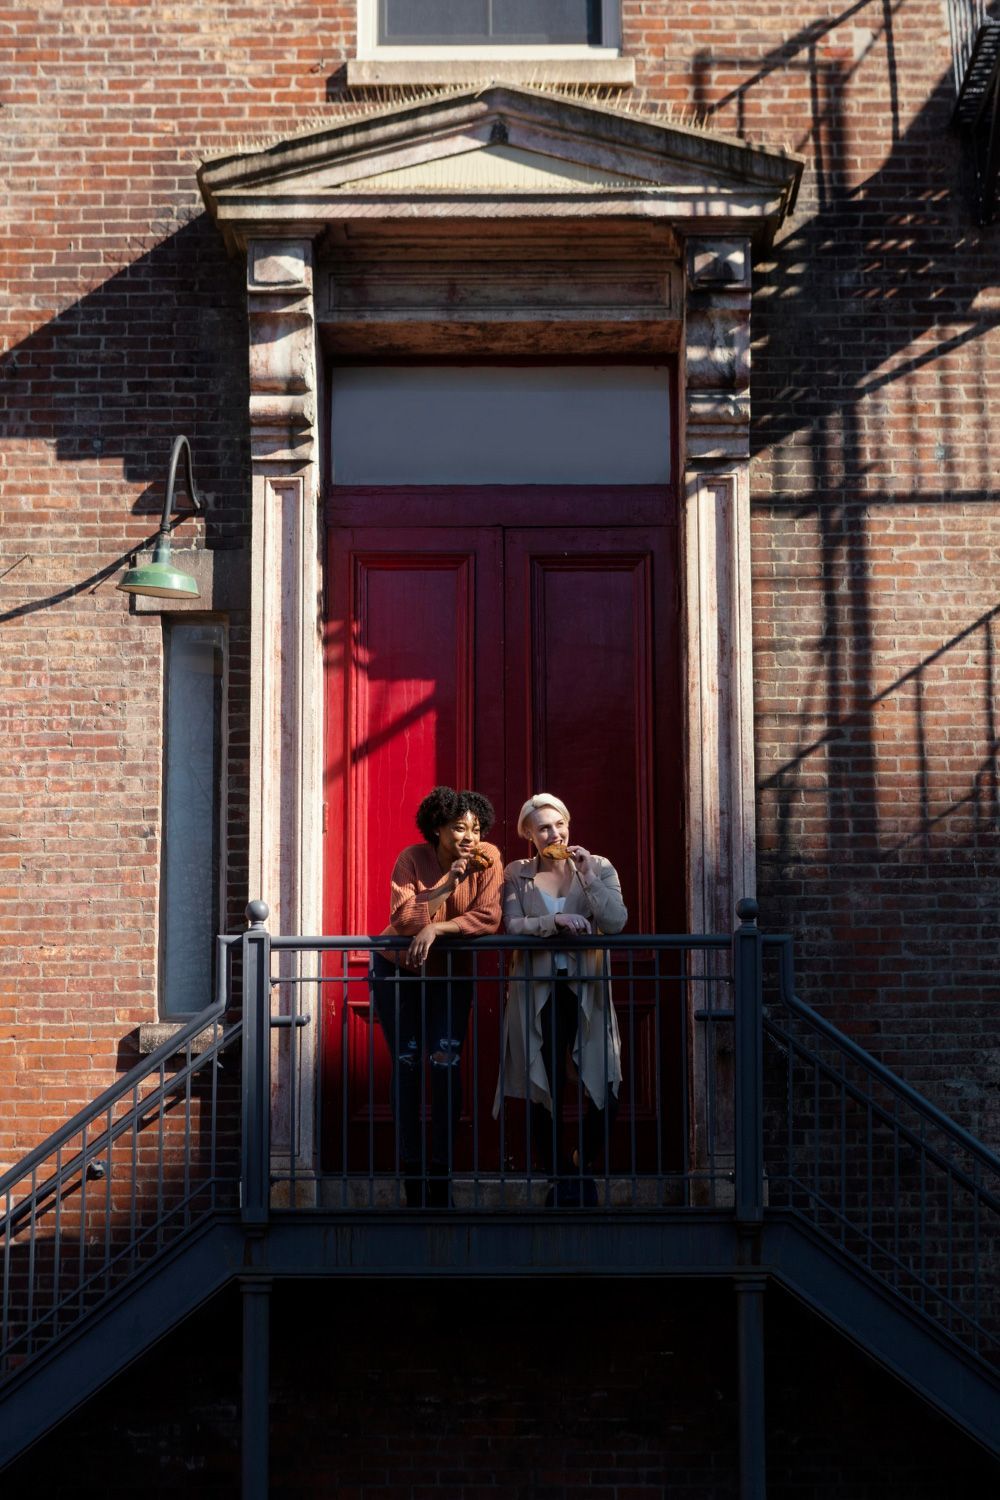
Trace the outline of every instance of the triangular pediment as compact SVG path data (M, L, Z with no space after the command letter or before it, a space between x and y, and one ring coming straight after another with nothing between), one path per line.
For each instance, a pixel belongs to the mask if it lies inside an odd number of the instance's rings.
M686 125L530 88L497 84L484 89L453 91L344 119L254 150L204 163L198 177L207 206L235 245L259 234L316 232L325 224L373 214L448 217L489 214L488 199L509 216L530 200L532 216L609 213L666 218L685 228L744 220L740 227L751 236L768 238L792 204L802 168L800 158Z
M392 167L373 175L363 175L352 186L401 191L463 190L507 192L546 192L609 188L619 189L654 184L647 178L631 177L586 163L502 144L479 144L467 150Z

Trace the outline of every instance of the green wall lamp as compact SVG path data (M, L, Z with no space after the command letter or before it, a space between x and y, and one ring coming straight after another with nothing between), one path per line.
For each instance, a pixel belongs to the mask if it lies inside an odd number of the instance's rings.
M173 502L176 474L181 451L185 451L186 487L194 512L201 513L205 505L197 492L193 480L191 447L187 438L181 434L175 439L171 454L161 522L151 563L130 568L118 585L118 590L129 594L180 599L200 597L197 581L194 577L171 566L170 518Z

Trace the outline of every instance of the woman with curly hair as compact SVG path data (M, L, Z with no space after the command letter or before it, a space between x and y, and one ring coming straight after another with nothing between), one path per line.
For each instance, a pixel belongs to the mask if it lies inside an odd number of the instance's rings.
M419 805L416 820L425 842L406 847L398 856L391 878L391 912L384 934L412 939L398 963L390 953L372 953L372 993L374 1008L392 1057L392 1102L407 1206L448 1207L450 1176L462 1101L460 1063L471 1003L471 985L451 982L461 965L453 961L447 978L444 958L430 953L437 939L446 934L477 936L494 933L500 927L501 851L482 840L494 823L494 809L486 797L474 791L438 786ZM431 1074L431 1153L429 1174L425 1173L425 1142L420 1118L424 1058L429 1057Z

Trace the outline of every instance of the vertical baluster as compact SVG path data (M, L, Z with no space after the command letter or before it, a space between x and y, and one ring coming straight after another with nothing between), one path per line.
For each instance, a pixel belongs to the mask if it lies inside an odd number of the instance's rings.
M638 1179L637 1101L635 1023L636 993L634 963L634 950L630 947L627 952L627 980L629 1035L628 1058L628 1093L630 1153L631 1201L633 1207L637 1206L639 1190ZM610 1179L611 1159L610 1126L607 1107L608 1103L606 1088L605 1117L605 1205L610 1206ZM604 950L605 968L609 968L609 950ZM608 1003L608 1025L610 1025L610 990L609 986Z
M952 1169L952 1154L949 1149L946 1154L946 1261L947 1317L947 1328L952 1331L954 1324L953 1306L954 1280L953 1209L953 1193L954 1181Z
M34 1349L34 1335L33 1326L34 1318L36 1237L37 1223L37 1168L33 1167L31 1171L30 1189L29 1242L26 1329L27 1336L26 1345L26 1353L30 1355Z
M980 1164L978 1158L974 1158L972 1173L973 1229L972 1263L973 1279L973 1348L977 1354L980 1349L980 1244L979 1240L980 1222L980 1197L979 1184Z
M156 1206L156 1249L162 1250L164 1241L163 1237L165 1198L165 1142L166 1108L165 1064L161 1063L158 1070L157 1131L157 1183Z
M714 1022L715 1000L715 976L708 973L712 959L706 951L704 972L699 977L702 1000L701 1007L705 1013L703 1049L703 1089L706 1105L707 1164L709 1176L709 1203L712 1208L717 1207L717 1175L716 1126L714 1088L717 1036Z
M505 1032L508 1019L506 1012L511 999L508 994L506 956L506 950L500 949L498 963L499 983L497 1016L499 1069L498 1091L499 1107L499 1147L500 1199L501 1207L506 1207L507 1172L506 1119L506 1055Z
M875 1186L874 1161L872 1081L869 1080L866 1102L866 1224L867 1229L866 1246L866 1263L871 1269L873 1257L874 1227L874 1202Z
M820 1073L818 1063L814 1057L813 1064L813 1131L812 1135L813 1177L812 1209L814 1221L819 1222L820 1184Z
M528 947L522 956L522 970L523 980L520 1001L523 1010L522 1019L523 1062L524 1072L523 1085L525 1132L527 1207L531 1206L533 1198L533 1159L532 1113L530 1102L530 1052L532 1037L529 1021L530 1013L530 998L533 987L533 951Z
M583 1206L583 1177L586 1169L585 1156L584 1130L587 1096L581 1068L577 1068L577 1094L576 1207ZM576 1029L577 1047L581 1048L581 1064L582 1060L583 1029L584 1019L581 1000L581 976L584 969L584 961L582 953L578 949L573 952L574 968L574 988L576 995L577 1020ZM604 1050L606 1078L606 1037L602 1036L602 1046Z
M105 1194L105 1266L104 1285L105 1295L109 1294L111 1283L112 1238L113 1214L112 1179L113 1137L112 1132L114 1103L108 1105L106 1117Z
M313 1053L316 1072L313 1094L316 1125L316 1139L321 1153L325 1152L324 1088L321 1081L323 1060L326 1056L325 1042L326 1022L326 987L329 982L331 996L336 994L336 986L326 970L326 959L317 953L318 976L314 1012L314 1017L317 1030Z
M10 1343L10 1310L11 1282L10 1265L12 1236L11 1217L13 1201L12 1189L8 1188L5 1194L4 1223L3 1268L2 1331L2 1349L7 1350Z
M209 1165L209 1187L207 1208L214 1211L218 1206L217 1178L218 1098L218 1077L220 1066L218 1049L223 1031L221 1018L213 1021L212 1034L211 1061L209 1065ZM220 962L226 962L226 954L220 953Z
M428 1054L427 1009L427 979L426 961L421 964L419 976L415 979L419 1004L419 1044L416 1062L419 1072L420 1089L418 1122L420 1151L421 1202L426 1205L428 1196L429 1174L429 1161L427 1153L427 1134L426 1123L428 1112L427 1087L428 1083L426 1059Z
M926 1308L926 1214L927 1210L926 1193L926 1122L921 1118L920 1129L920 1198L919 1231L920 1306Z
M472 1046L472 1092L471 1111L473 1142L472 1161L473 1183L473 1206L477 1211L480 1204L479 1119L480 1096L479 1091L479 992L479 952L474 950L472 956L471 998Z
M397 965L393 983L394 1026L392 1048L393 1052L391 1078L394 1097L393 1106L393 1169L395 1177L395 1203L399 1207L401 1185L400 1162L400 1026L400 978L398 965L400 956L398 951L395 955ZM375 1084L374 1080L375 1016L371 1013L368 1039L367 1096L368 1178L368 1207L373 1207L375 1186ZM370 985L370 1005L373 1004L374 987Z
M300 1029L298 1024L303 971L304 967L302 950L296 952L292 960L294 971L289 987L291 991L291 1023L288 1040L289 1096L289 1147L290 1207L297 1208L298 1087L299 1081Z
M796 1050L794 1042L789 1034L786 1071L786 1166L788 1182L789 1206L794 1207L796 1172L794 1124L794 1078Z
M349 992L350 982L348 949L341 949L343 996L340 1047L341 1069L340 1091L341 1105L341 1207L346 1207L348 1200L349 1148L349 1101L348 1082L349 1078L348 1049L351 1042ZM369 969L367 1044L370 1056L375 1044L374 992Z
M57 1338L60 1330L59 1305L61 1271L62 1237L61 1219L62 1201L62 1161L63 1149L61 1145L56 1148L55 1169L54 1232L53 1297L53 1336Z
M662 1014L664 978L661 965L663 951L659 947L652 949L653 975L654 1119L655 1123L655 1170L657 1182L657 1203L663 1201L665 1171L663 1149L664 1109L662 1094L662 1039L664 1032ZM678 1010L682 1032L678 1055L682 1059L681 1080L681 1118L685 1125L688 1119L688 1063L687 1050L683 1035L686 1010L686 984L682 973L678 993ZM687 1160L683 1161L685 1192L684 1203L688 1203Z
M454 1172L454 1146L457 1122L454 1118L454 1092L452 1082L452 1071L453 1063L451 1046L445 1054L447 1058L445 1078L446 1084L447 1131L446 1154L446 1181L444 1191L444 1206L449 1206L451 1197L451 1184ZM445 997L446 1001L446 1038L450 1044L456 1039L456 1030L454 1022L455 1006L453 953L449 945L446 951ZM431 1042L432 1051L442 1038L432 1037ZM432 1156L431 1167L433 1173L434 1164Z
M846 1244L848 1206L847 1201L847 1101L845 1079L841 1077L839 1086L840 1100L839 1147L840 1175L840 1241L842 1246Z
M139 1084L135 1083L132 1090L131 1118L130 1203L130 1237L132 1269L137 1265L139 1245L137 1216L138 1212L137 1196L138 1190L138 1146L140 1117L139 1104Z
M78 1258L77 1315L82 1318L84 1311L84 1291L86 1280L86 1229L87 1207L87 1124L85 1121L81 1129L80 1174L80 1204Z
M183 1221L185 1228L191 1224L191 1206L190 1202L191 1186L192 1099L193 1077L193 1039L189 1038L185 1051L184 1133L183 1150L183 1200L184 1204Z
M898 1287L899 1283L900 1255L900 1143L898 1119L898 1099L894 1095L893 1104L893 1257L894 1261L893 1284Z

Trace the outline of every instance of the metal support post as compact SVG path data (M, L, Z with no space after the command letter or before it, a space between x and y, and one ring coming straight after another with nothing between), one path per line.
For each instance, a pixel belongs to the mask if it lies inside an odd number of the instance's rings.
M736 905L740 924L733 934L733 963L735 1022L735 1113L736 1217L741 1224L759 1225L763 1217L763 1013L762 940L756 922L759 908L755 900L745 898Z
M270 910L263 901L253 901L245 908L250 928L243 936L243 1069L242 1092L242 1175L241 1214L245 1227L263 1227L267 1222L270 1203L270 939L264 925Z
M740 1500L766 1500L765 1388L764 1381L764 1294L766 1279L763 1275L750 1275L736 1279L738 1340Z
M242 1500L266 1500L269 1492L269 1334L271 1278L263 1275L241 1277L243 1335L242 1356Z

